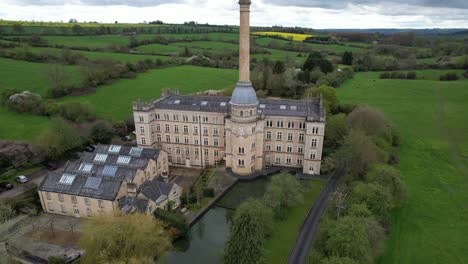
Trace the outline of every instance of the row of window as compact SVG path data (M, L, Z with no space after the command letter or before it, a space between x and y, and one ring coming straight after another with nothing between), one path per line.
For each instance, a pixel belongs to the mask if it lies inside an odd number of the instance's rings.
M220 141L217 137L212 139L212 144L210 145L210 141L209 138L203 138L203 144L204 146L212 146L216 147L220 146ZM184 139L183 143L186 144L200 145L200 141L199 137L194 137L192 142L191 143L189 137L185 136ZM165 138L165 142L168 143L175 143L179 144L182 143L180 138L179 136L175 136L174 138L174 142L171 141L172 139L171 135L166 135ZM158 134L156 138L157 143L158 142L162 142L162 136ZM226 143L224 139L223 141L223 145L226 146Z
M283 132L278 131L280 132L276 132L276 140L280 141L283 140ZM305 135L304 133L300 133L298 137L298 142L304 142ZM287 141L294 141L294 134L292 133L288 133L287 136ZM266 140L271 140L272 138L272 133L271 131L267 131L266 134Z
M175 121L192 122L196 123L200 122L205 123L209 123L210 121L210 117L206 116L191 115L193 116L185 115L180 116L177 114L171 114L173 115L167 114L163 114L157 113L153 116L156 120ZM219 118L215 116L216 117L211 117L211 122L216 124L219 122ZM144 122L144 117L140 115L139 121L140 119L140 122Z
M82 199L84 200L84 204L89 206L94 199L90 199L85 197ZM57 197L60 202L64 202L65 200L65 196L62 194L58 193L57 196ZM69 196L72 198L70 198L72 203L77 204L78 202L78 198L80 198L81 197L73 196ZM46 191L45 196L47 200L52 200L52 198L51 193L47 192ZM104 201L102 200L98 200L98 206L102 208L103 206L104 208Z
M189 157L191 152L189 147L183 149L179 147L176 147L175 150L175 154L177 155L181 155L183 150L185 156L188 157ZM195 157L198 157L200 154L200 149L198 148L194 148L194 153ZM213 150L213 156L217 158L217 156L218 158L220 153L219 150ZM204 153L205 157L209 157L210 153L210 150L208 149L204 149ZM168 147L167 145L166 150L168 154L173 154L172 151L172 149L169 145Z
M50 212L54 212L55 211L54 206L55 205L51 202L50 201L47 205ZM62 214L66 214L68 212L63 204L60 205L60 210ZM94 214L92 210L93 209L87 208L86 211L87 216L90 217L94 215ZM75 207L74 209L73 207L73 213L78 216L80 215L80 213L79 209ZM97 212L102 214L105 211L101 210L97 210L99 211Z
M278 120L275 122L271 120L267 120L266 123L266 127L271 128L272 128L275 123L276 126L274 127L279 128L286 128L293 129L296 127L300 129L305 129L306 127L306 123L304 122L287 121Z

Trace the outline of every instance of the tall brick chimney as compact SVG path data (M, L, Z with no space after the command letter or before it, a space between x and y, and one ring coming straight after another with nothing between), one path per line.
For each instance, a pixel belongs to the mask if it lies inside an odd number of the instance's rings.
M239 60L239 82L250 82L250 10L251 0L239 0L240 10L240 37Z

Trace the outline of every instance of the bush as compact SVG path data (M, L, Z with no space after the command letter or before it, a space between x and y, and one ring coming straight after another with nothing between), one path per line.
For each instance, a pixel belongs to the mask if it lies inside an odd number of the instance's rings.
M94 121L96 116L94 111L91 106L87 105L77 102L66 102L68 103L54 104L49 104L46 111L48 115L59 115L65 119L74 122L80 123L86 121Z
M181 215L173 212L169 212L159 208L157 208L154 213L154 216L165 222L170 226L175 228L182 232L184 232L187 230L187 226L185 220L185 218Z
M7 221L15 216L16 214L12 207L9 205L1 203L0 206L0 224L1 224Z
M5 168L11 166L15 168L19 168L24 166L28 164L39 164L45 160L45 151L40 147L27 142L13 141L0 141L0 166Z
M368 208L379 221L383 223L387 223L389 219L390 215L390 211L394 208L394 200L391 194L387 188L382 186L377 183L365 183L359 182L353 189L351 194L349 198L349 203L365 203Z
M14 94L8 97L8 98L5 102L6 107L13 111L21 113L42 114L43 110L43 104L42 97L36 94L26 91Z
M82 140L74 129L64 120L59 118L52 119L51 127L45 131L40 135L39 141L43 147L46 151L48 158L55 160L61 158L67 151L72 150L82 145Z
M203 191L203 196L206 197L213 197L215 196L215 192L213 188L204 188Z
M109 122L105 121L100 121L93 126L91 130L91 134L90 136L92 140L96 143L101 143L106 144L110 143L115 133L115 131L113 127Z
M459 76L456 74L458 73L450 72L448 73L447 73L443 75L441 75L439 79L442 81L454 81L459 79Z

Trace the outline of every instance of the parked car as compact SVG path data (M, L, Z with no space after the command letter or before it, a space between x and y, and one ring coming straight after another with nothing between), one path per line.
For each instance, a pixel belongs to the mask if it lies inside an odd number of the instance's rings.
M1 182L0 185L0 191L6 190L10 190L14 188L14 187L11 183L7 182Z
M85 151L88 152L94 152L96 148L96 147L92 145L89 145L85 147Z
M16 181L19 183L25 184L24 183L28 182L28 178L26 176L22 175L18 176L16 176Z

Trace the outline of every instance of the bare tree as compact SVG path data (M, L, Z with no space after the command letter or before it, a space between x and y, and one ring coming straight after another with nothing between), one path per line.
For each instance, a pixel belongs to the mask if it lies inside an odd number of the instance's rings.
M342 192L339 188L333 193L332 197L335 201L336 211L336 218L339 219L341 215L342 210L343 210L346 208L345 203L346 198L348 194L346 191L346 193Z
M66 80L70 79L69 78L68 72L65 70L64 66L56 64L51 64L49 67L47 74L48 74L48 78L50 87L50 94L53 96L62 95L64 91Z

